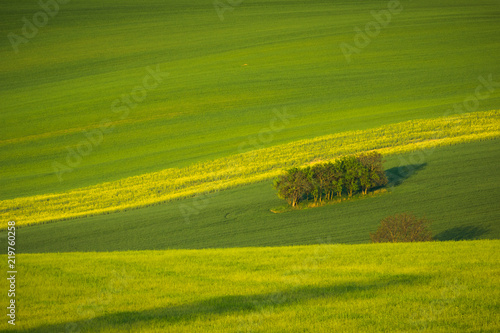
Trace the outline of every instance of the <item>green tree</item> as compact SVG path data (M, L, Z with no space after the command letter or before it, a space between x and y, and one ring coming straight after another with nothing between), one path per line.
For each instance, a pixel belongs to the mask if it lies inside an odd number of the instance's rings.
M327 194L327 199L332 200L335 193L339 197L341 197L343 189L344 183L344 171L342 165L342 160L338 160L333 163L329 163L325 165L326 169L327 179L327 184L326 188Z
M432 233L430 230L430 221L424 218L418 218L410 213L403 213L390 216L382 220L379 227L375 233L370 233L370 237L373 243L392 242L413 242L432 241Z
M358 159L354 156L347 156L342 158L341 162L344 175L345 187L347 191L349 197L351 197L359 188L362 171L362 166Z
M319 169L316 165L312 167L307 167L304 171L307 176L307 179L310 185L310 193L313 197L314 202L318 202L318 198L321 202L322 190L322 188L319 179L318 173Z
M386 185L388 181L383 168L382 155L377 152L369 152L357 156L358 161L361 165L360 172L360 184L362 188L362 193L367 194L368 190L374 187Z
M284 199L288 201L291 206L295 207L303 197L311 192L312 187L310 182L309 182L307 173L303 169L297 168L290 169L284 174L275 179L274 184L275 189L277 189L279 197Z
M372 179L373 181L372 176L369 169L366 167L362 165L360 171L360 183L363 195L366 195L368 190L369 189L373 186Z

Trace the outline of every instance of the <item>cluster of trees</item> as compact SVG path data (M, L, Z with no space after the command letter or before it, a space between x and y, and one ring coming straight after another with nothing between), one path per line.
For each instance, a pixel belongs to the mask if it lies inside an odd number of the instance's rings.
M383 169L382 158L381 154L375 152L371 152L355 156L346 156L332 163L325 163L303 168L294 168L290 169L275 179L274 186L278 192L278 196L288 201L291 206L295 206L302 200L312 199L316 202L326 200L331 200L336 196L340 198L344 192L350 197L360 190L364 196L371 189L375 187L386 185L388 181Z

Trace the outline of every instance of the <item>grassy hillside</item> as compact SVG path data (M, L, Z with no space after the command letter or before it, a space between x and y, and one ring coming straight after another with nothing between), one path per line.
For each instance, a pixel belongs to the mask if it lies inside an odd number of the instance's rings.
M374 20L369 11L387 9L387 1L289 1L246 0L219 19L212 2L163 0L131 1L74 0L60 6L59 12L15 53L6 36L10 33L22 34L23 16L30 20L41 9L37 1L4 1L0 2L0 34L4 37L0 45L1 156L0 198L5 199L67 190L236 154L239 145L269 126L275 107L286 107L296 117L264 147L350 130L359 130L412 119L441 116L456 103L462 103L481 83L478 78L492 76L494 81L499 82L500 64L496 59L500 49L500 2L493 0L464 1L450 0L401 1L404 8L349 64L342 53L340 43L354 43L355 28ZM82 131L96 130L103 119L109 121L114 129L59 182L53 171L52 162L64 163L69 149L75 149L86 138ZM170 73L128 112L118 109L126 106L120 100L141 85L149 67L154 69ZM483 92L484 98L473 110L497 109L500 101L500 89Z
M401 6L375 34L371 31L361 47L359 31L376 24L374 14L388 8L389 0L243 0L144 0L63 0L41 24L47 0L0 1L0 222L0 258L6 262L6 221L16 220L15 261L16 277L16 327L0 321L0 332L433 332L500 332L499 306L500 194L500 61L500 2L496 0L400 0ZM376 196L358 197L338 204L274 214L271 210L286 203L277 197L270 179L291 166L306 165L372 149L385 155L390 188ZM408 244L365 244L383 217L404 211L429 218L436 242ZM4 299L10 286L4 277L0 283ZM346 44L358 49L346 58ZM214 3L231 8L221 13ZM25 38L13 48L13 38Z
M149 206L165 202L269 179L281 173L285 168L334 159L344 155L373 150L378 150L386 155L413 150L500 137L500 111L490 111L426 120L418 120L362 131L348 132L295 142L240 154L183 168L174 168L79 189L60 194L51 194L0 201L0 218L15 220L17 225L21 226L108 213Z
M385 165L393 181L400 175L397 186L392 187L390 193L374 198L370 198L307 210L277 214L272 214L269 210L285 203L276 196L269 181L220 192L216 194L172 202L162 205L126 212L22 228L17 231L19 252L117 251L155 249L183 248L269 246L316 244L321 239L334 243L354 243L369 242L369 232L375 231L381 219L391 214L412 210L417 216L426 216L433 221L432 229L439 240L451 240L485 238L500 238L500 211L498 205L500 194L498 187L500 180L497 166L500 159L500 149L498 139L435 149L389 157ZM1 236L6 238L6 232L1 232Z
M159 332L361 332L451 332L492 332L500 330L498 311L500 272L498 265L500 241L484 241L405 244L342 245L323 245L295 247L198 250L146 251L142 252L30 254L19 255L18 318L17 332ZM0 323L3 333L7 325L5 320ZM6 288L6 279L2 279L2 289Z

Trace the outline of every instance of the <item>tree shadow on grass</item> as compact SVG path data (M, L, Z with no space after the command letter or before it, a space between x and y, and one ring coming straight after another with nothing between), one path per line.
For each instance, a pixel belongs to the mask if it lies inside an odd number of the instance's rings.
M421 164L415 164L396 167L389 169L385 171L388 182L387 187L395 187L401 185L405 181L422 170L427 166L427 163L423 163Z
M489 231L489 229L482 226L472 226L468 225L470 226L465 226L455 227L444 231L438 234L434 237L436 240L443 241L451 241L470 240L477 239L481 236Z
M308 301L314 299L346 296L367 298L366 292L404 285L413 285L427 282L432 277L424 275L396 275L364 283L351 283L323 286L310 286L298 287L266 294L220 296L188 304L154 309L136 312L128 311L101 315L90 319L51 325L44 325L30 330L20 330L24 332L91 332L107 330L127 330L133 327L137 328L143 325L153 324L157 327L167 326L181 321L186 322L193 321L205 316L219 316L243 312L252 313L266 311L271 311L276 308Z

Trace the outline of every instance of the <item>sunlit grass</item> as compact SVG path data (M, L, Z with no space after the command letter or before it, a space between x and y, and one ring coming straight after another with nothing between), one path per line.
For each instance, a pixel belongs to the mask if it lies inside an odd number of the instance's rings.
M500 329L496 303L500 295L498 257L500 241L472 241L468 242L438 242L409 244L339 245L324 244L298 247L152 251L141 252L32 254L18 256L18 332L58 332L70 328L84 332L160 331L177 332L268 332L313 330L318 332L349 331L377 332L384 331L421 331L428 332L496 330Z

